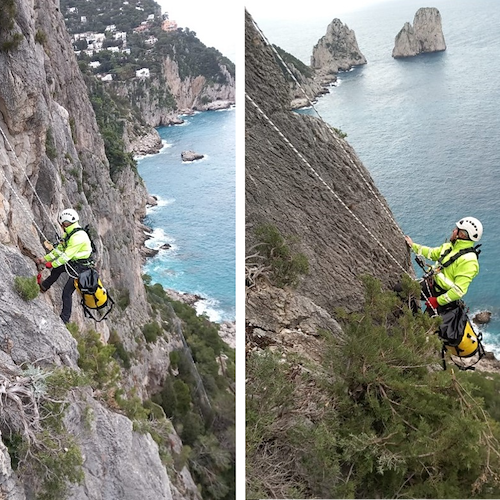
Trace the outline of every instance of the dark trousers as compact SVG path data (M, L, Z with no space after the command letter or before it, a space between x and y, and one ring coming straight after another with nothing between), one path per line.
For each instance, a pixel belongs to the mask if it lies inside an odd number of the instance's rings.
M65 324L69 322L70 320L72 309L72 296L75 290L74 279L75 278L69 277L63 289L62 298L62 303L63 305L60 317ZM65 271L65 266L60 266L56 268L52 268L50 276L41 283L41 287L45 290L48 290L59 278ZM77 263L71 262L71 268L75 270L78 274L88 267Z

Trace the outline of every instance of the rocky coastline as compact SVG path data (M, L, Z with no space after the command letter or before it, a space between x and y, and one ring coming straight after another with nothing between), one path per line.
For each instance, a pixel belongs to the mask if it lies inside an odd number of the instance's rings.
M158 254L160 250L167 250L171 246L166 244L157 249L150 248L146 246L146 242L152 237L153 229L145 224L142 220L137 226L138 236L138 240L140 243L140 254L144 265L148 259L153 257ZM219 335L225 343L235 350L236 346L236 322L225 321L220 323L219 331ZM207 299L196 294L185 293L170 289L164 288L168 296L175 300L189 305L194 308L196 303ZM155 196L148 194L146 202L146 208L157 206L158 202Z

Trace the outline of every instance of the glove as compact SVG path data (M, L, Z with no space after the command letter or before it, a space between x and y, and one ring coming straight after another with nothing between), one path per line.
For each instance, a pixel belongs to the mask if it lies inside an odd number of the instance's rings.
M437 297L430 297L425 303L426 306L433 309L437 309L439 305L437 299Z
M52 262L46 262L45 265L46 268L51 269L53 267Z

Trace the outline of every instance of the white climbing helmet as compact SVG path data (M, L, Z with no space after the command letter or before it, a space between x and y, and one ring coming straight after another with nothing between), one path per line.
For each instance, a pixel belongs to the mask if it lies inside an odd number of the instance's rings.
M58 218L59 223L62 224L65 222L68 222L73 223L78 221L79 219L78 213L75 210L71 209L64 209L60 214Z
M483 231L483 227L481 222L477 219L473 217L465 217L456 223L456 225L459 229L467 231L470 239L477 242L481 239Z

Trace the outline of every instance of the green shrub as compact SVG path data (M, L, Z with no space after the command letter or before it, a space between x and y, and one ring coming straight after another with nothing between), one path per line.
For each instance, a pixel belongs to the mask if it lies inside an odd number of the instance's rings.
M52 130L49 128L47 131L45 143L46 151L46 153L49 158L49 159L54 160L57 156L57 151L54 139L52 134Z
M265 256L267 265L271 267L272 280L276 286L281 287L288 285L293 287L298 285L300 276L309 272L309 266L307 258L304 254L292 252L289 243L293 243L290 238L288 243L275 226L269 224L257 227L255 231L256 236L259 242L258 249Z
M5 52L13 51L14 50L18 48L20 44L23 39L23 36L19 33L14 33L10 39L0 44L0 51Z
M148 343L152 343L156 342L158 338L161 334L162 330L160 326L157 322L152 322L143 326L142 330L144 337Z
M37 283L37 279L35 276L27 277L16 276L14 279L14 283L15 289L22 299L26 301L32 300L39 295L39 287Z
M50 372L34 367L27 367L18 383L23 386L26 395L31 393L33 397L32 403L28 405L24 396L19 397L15 422L10 421L9 412L2 412L2 437L8 448L13 467L21 481L32 491L33 498L46 500L55 498L64 499L69 491L69 483L81 483L84 476L82 468L83 460L80 449L72 435L67 431L62 417L68 405L67 394L69 390L79 385L82 380L78 373L68 368L60 368ZM22 432L11 431L17 427L23 428ZM35 420L39 425L34 425Z
M110 334L108 343L114 345L115 349L114 357L120 359L125 369L129 369L131 367L130 354L128 353L119 337L117 332L113 329Z
M268 352L251 354L247 362L247 497L361 498L493 498L500 493L500 478L496 472L500 466L500 422L493 418L500 406L500 397L492 380L485 389L470 383L480 376L465 372L443 371L440 366L440 342L434 334L437 322L420 312L414 315L395 293L382 291L380 284L371 278L365 278L366 296L363 311L342 315L343 339L330 335L323 337L321 366L301 371L308 361ZM487 404L482 399L486 396L494 401Z
M116 383L120 376L120 368L114 357L115 350L115 346L108 344L107 345L102 343L99 333L92 330L82 334L70 330L77 341L79 354L78 365L90 379L93 386L100 389L107 389L115 387Z
M180 357L180 353L177 351L172 351L169 353L169 357L171 365L173 369L177 369L177 368L179 364Z
M40 44L44 46L47 40L47 37L44 31L40 30L37 30L35 37L35 42Z
M117 305L119 306L121 310L125 310L130 304L130 291L127 289L121 289L116 291L117 295L116 300Z

